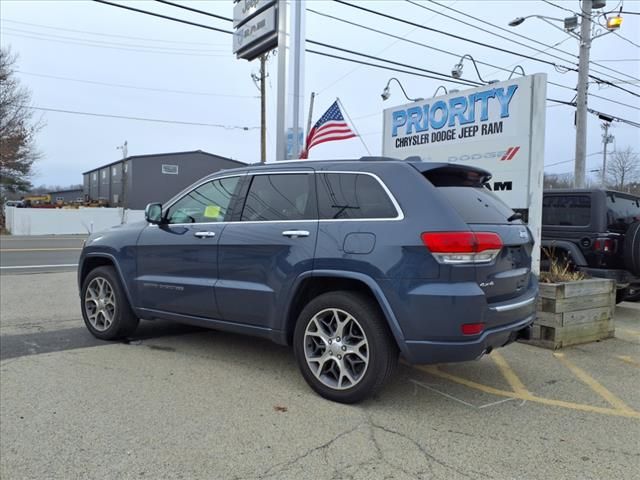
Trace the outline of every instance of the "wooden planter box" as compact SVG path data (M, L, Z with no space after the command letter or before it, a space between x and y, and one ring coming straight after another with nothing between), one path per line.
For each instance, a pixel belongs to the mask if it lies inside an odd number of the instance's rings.
M615 332L614 320L613 316L615 308L616 289L614 280L602 279L589 279L581 281L551 284L547 283L540 283L537 311L537 317L534 323L532 337L527 343L546 348L557 349L567 346L591 342L613 337Z

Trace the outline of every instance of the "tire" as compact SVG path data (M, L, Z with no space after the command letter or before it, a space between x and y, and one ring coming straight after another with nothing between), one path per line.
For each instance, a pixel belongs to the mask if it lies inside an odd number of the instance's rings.
M630 225L625 234L624 247L624 262L627 269L636 275L640 275L640 220L639 222L635 222Z
M627 288L623 288L625 289L617 289L616 292L616 304L618 304L622 302L627 300L629 292Z
M139 321L132 310L115 269L110 266L101 266L91 271L84 280L81 290L81 308L84 321L86 326L94 337L104 340L115 340L130 336L137 328Z
M397 346L384 317L373 300L362 294L345 291L337 291L323 294L312 300L299 315L294 332L294 353L302 374L308 384L321 396L332 401L349 404L359 402L377 392L391 376L397 364L399 354ZM308 360L314 358L319 361Z

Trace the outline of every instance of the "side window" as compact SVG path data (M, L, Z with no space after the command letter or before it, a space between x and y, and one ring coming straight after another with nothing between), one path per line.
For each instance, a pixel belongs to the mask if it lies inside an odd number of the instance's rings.
M339 173L317 174L318 206L320 219L361 219L384 218L394 218L398 216L398 212L380 183L372 176L363 174Z
M607 193L607 218L608 228L614 230L620 230L625 231L631 223L640 220L640 199L622 195L611 192Z
M254 176L248 191L244 207L242 212L241 221L275 221L294 220L315 219L316 215L312 212L313 204L311 197L310 182L312 174L288 174L258 175Z
M167 220L169 224L186 223L207 223L220 222L224 221L234 193L240 177L230 177L205 183L192 191L183 197L170 207L167 213Z
M591 222L591 197L584 195L572 195L568 196L554 195L548 195L543 198L543 204L542 221L543 225L576 226L588 226Z

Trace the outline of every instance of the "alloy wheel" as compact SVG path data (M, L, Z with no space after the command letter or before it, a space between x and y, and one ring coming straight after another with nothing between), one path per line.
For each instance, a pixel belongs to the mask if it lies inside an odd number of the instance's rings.
M367 338L362 327L355 317L341 309L332 308L319 311L309 322L304 333L304 352L307 363L311 371L318 380L328 387L337 390L345 390L353 387L361 381L365 374L368 366L370 353Z
M101 332L106 331L112 324L115 318L116 304L114 289L107 279L100 277L95 277L89 284L85 292L84 305L86 315L92 327Z

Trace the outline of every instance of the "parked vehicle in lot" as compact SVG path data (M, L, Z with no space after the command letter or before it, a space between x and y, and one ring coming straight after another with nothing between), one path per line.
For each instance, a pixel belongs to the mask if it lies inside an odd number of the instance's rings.
M550 255L568 262L575 268L593 277L614 279L617 285L617 301L630 300L637 300L640 295L640 197L631 194L601 189L560 189L545 191L543 197L542 244L543 250L543 269Z
M421 364L473 360L528 333L534 319L537 280L531 271L532 236L516 214L482 186L491 174L475 167L371 157L358 160L283 162L224 171L201 180L165 204L149 204L145 223L121 226L89 236L81 255L78 272L83 316L88 329L98 338L113 339L133 334L139 319L164 319L268 338L282 344L292 344L301 372L311 387L324 397L344 403L356 402L375 392L392 374L400 352L408 362Z

